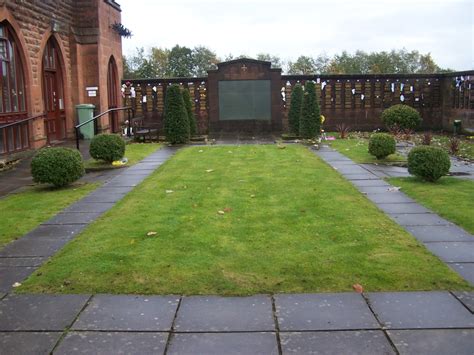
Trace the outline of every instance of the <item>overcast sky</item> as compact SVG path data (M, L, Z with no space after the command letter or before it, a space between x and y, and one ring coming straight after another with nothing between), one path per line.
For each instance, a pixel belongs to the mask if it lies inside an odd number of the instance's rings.
M117 0L122 8L122 23L134 33L132 39L123 39L123 51L125 55L133 53L136 47L159 47L170 48L177 44L192 47L202 45L214 50L221 59L231 52L234 56L245 54L251 57L262 52L278 55L284 60L294 60L300 55L316 56L324 52L331 56L344 50L351 52L360 49L369 52L396 49L418 50L422 53L430 52L438 65L459 70L474 69L474 0L361 0L357 1L327 0L241 0L237 1L215 0Z

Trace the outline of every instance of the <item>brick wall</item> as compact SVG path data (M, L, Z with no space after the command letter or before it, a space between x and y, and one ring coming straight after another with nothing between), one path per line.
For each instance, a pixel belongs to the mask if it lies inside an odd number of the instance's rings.
M28 103L28 116L44 112L42 81L42 56L48 39L54 35L60 49L60 57L63 79L67 134L69 138L73 136L73 127L75 123L75 105L82 103L93 103L98 113L108 108L107 95L107 66L109 59L113 54L117 63L119 79L122 73L121 37L110 28L111 24L121 21L121 14L117 4L111 1L95 0L0 0L0 21L8 21L18 38L24 68ZM32 138L36 146L44 145L46 139L43 121L39 120L34 123ZM86 86L97 86L99 89L96 97L87 97ZM102 129L109 128L108 117L104 117L101 122ZM57 24L56 31L52 33L52 21ZM120 90L118 82L116 92Z

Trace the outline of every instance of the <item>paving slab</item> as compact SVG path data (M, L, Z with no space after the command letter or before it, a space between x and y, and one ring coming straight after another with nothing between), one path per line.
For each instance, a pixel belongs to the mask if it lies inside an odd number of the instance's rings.
M462 229L454 225L444 225L440 226L408 226L404 228L413 235L419 240L423 242L441 242L445 241L449 242L454 241L459 241L474 242L474 237L469 234Z
M301 294L275 295L276 314L280 330L287 331L324 330L376 329L380 328L380 326L370 310L364 299L360 294L354 293L329 293L325 294Z
M49 220L43 223L43 225L59 225L84 224L88 224L92 222L99 217L103 213L93 212L71 212L69 213L60 213L55 216Z
M133 187L115 187L104 185L103 185L91 193L92 194L100 195L101 194L111 194L115 195L116 194L120 195L124 195L128 193L132 190L133 190Z
M329 332L323 331L321 332L306 332L300 333L296 332L286 333L280 333L280 338L283 355L288 354L323 354L327 355L354 354L367 355L372 354L376 355L383 354L396 354L386 337L382 331L333 331Z
M460 274L463 278L469 282L474 286L474 263L453 263L447 265Z
M21 282L25 279L32 273L35 271L36 267L0 267L0 292L8 292L12 289L12 285L16 282Z
M229 355L258 355L263 354L274 355L278 355L278 347L276 335L269 332L267 333L210 333L188 334L173 334L170 343L167 354L186 355L202 354L211 355L220 355L224 354Z
M30 232L25 235L25 237L42 237L67 238L71 238L79 233L84 229L84 225L69 224L67 225L40 225Z
M0 331L61 331L70 325L89 299L90 295L62 295L40 294L28 294L12 295L10 294L0 302Z
M354 180L350 181L351 183L357 187L374 186L384 186L388 188L392 186L391 185L380 179L375 179L373 180Z
M161 333L149 332L145 333L133 332L77 332L73 331L68 333L57 348L54 353L67 355L68 354L164 354L168 335L167 333Z
M89 203L80 201L72 205L64 210L63 212L69 213L72 212L82 212L103 213L107 211L112 208L115 204L116 203L101 203L95 202Z
M41 238L29 236L25 236L15 241L10 243L0 251L0 257L47 257L52 255L64 246L71 238L59 237L56 238L52 237L41 237Z
M170 331L179 301L179 296L144 296L122 295L95 295L86 308L81 314L71 328L77 330L126 331Z
M436 214L432 213L428 213L408 214L405 213L401 214L387 214L394 220L399 224L403 226L432 226L449 225L453 224L448 221L440 217Z
M422 355L443 354L472 355L474 352L474 329L442 329L436 330L433 329L429 330L391 330L387 333L401 355Z
M148 176L153 172L149 170L128 170L127 168L127 170L123 172L120 176L135 176L144 178Z
M141 176L129 175L120 175L110 180L105 186L118 187L124 186L133 187L139 184L143 181L145 177L140 175Z
M412 203L416 201L414 201L403 194L398 192L391 192L393 193L385 194L368 194L366 195L370 200L376 204L397 203Z
M125 195L126 194L116 193L112 193L103 192L99 193L93 193L80 200L81 203L115 203L122 199Z
M377 204L378 208L388 214L409 214L413 213L417 214L422 213L431 213L433 212L417 203L413 203L387 203Z
M360 192L368 194L368 193L373 194L378 194L382 193L385 194L389 193L393 193L394 192L389 190L390 186L359 186L357 187Z
M363 175L368 173L368 171L364 169L357 165L341 165L335 166L331 164L332 167L340 173L344 175Z
M0 293L0 300L2 300L6 295L6 293Z
M0 268L3 267L36 267L40 266L45 262L46 258L44 257L0 257Z
M181 332L192 332L199 331L203 332L232 331L275 331L275 325L272 312L272 302L269 296L258 295L249 297L231 297L203 296L183 297L177 316L175 324L175 330Z
M373 174L366 172L368 173L354 174L342 174L346 179L350 181L359 180L379 180L380 178Z
M9 354L34 355L50 354L62 334L61 332L2 332L0 335L0 354L5 355Z
M474 327L474 317L455 297L446 292L438 292L393 292L369 293L368 296L371 306L378 318L386 328L393 329L437 328L470 328Z
M472 313L474 313L474 293L473 291L467 292L469 291L461 291L457 292L453 292L453 293L458 300L464 304L471 312Z
M334 151L324 151L326 152L321 151L319 152L315 152L315 154L322 158L324 160L329 162L334 161L353 161L342 154Z
M136 171L149 171L150 173L157 169L157 167L156 166L147 164L143 165L139 163L129 168L128 169L129 172Z
M474 242L431 242L424 244L432 253L436 255L442 260L449 263L474 263Z

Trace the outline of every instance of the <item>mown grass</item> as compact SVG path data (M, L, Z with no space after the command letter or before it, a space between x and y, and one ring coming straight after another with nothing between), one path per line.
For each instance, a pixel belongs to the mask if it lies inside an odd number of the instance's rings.
M245 295L262 293L351 291L354 283L362 284L367 291L396 290L469 289L467 283L381 212L349 183L306 148L301 146L288 146L284 149L269 145L261 146L192 147L181 150L115 206L70 243L19 288L18 292L183 294Z
M129 160L125 166L130 166L135 164L150 154L154 152L163 145L159 143L131 143L126 145L125 157ZM86 170L96 170L111 169L116 168L109 163L91 158L91 159L85 161L84 163Z
M33 229L41 223L47 220L74 202L80 199L96 188L99 184L81 184L77 183L67 187L58 189L43 185L28 188L0 199L0 208L2 219L2 223L0 223L0 247L23 235Z
M402 187L402 191L423 205L449 220L462 227L467 231L474 234L474 181L459 179L451 177L443 177L435 183L425 182L413 177L407 178L393 178L389 179L391 184Z
M358 137L356 138L349 137L345 139L337 139L333 141L327 141L331 147L335 149L349 158L358 163L379 163L384 164L391 163L389 164L398 163L406 163L406 157L397 153L390 155L384 159L377 159L368 152L368 139Z

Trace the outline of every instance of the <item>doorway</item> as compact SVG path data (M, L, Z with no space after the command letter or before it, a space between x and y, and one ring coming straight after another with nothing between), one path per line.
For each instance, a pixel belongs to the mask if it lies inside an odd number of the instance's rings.
M63 77L59 60L59 49L54 37L51 37L47 43L43 57L43 88L45 109L46 113L45 126L48 143L64 140L66 137L66 122L64 102L63 81Z
M108 67L107 80L108 102L108 109L113 109L118 107L118 97L117 93L118 89L117 84L117 69L115 60L112 56L109 61ZM111 131L115 133L119 132L120 128L118 111L114 111L110 113L109 112Z

